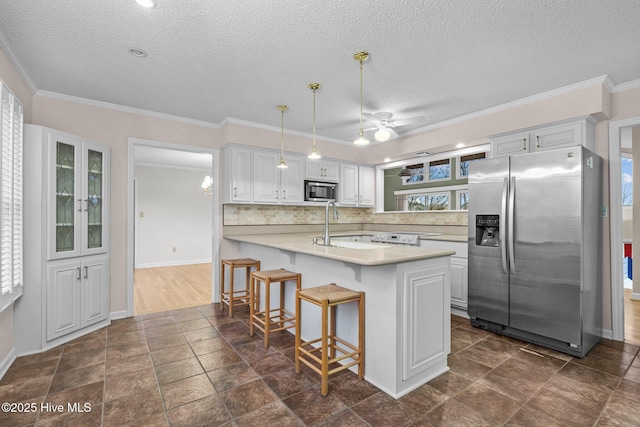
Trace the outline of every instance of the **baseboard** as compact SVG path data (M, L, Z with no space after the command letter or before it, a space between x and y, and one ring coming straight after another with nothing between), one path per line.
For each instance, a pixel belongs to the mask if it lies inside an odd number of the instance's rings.
M159 267L179 266L183 265L202 264L208 264L212 263L212 259L197 259L195 260L191 260L169 261L159 262L141 263L135 266L136 269L154 268Z
M16 359L16 352L15 347L12 347L11 349L5 358L0 363L0 380L2 379L12 365Z
M608 329L602 329L601 337L609 340L613 340L613 335L612 330Z
M111 320L115 320L122 319L129 317L127 311L125 310L120 310L122 311L111 312L110 315Z

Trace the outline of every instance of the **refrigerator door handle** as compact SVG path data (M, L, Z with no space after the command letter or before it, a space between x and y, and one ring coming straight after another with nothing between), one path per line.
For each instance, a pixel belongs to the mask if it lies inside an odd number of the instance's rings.
M509 202L508 225L509 251L509 266L511 274L514 275L515 273L515 252L514 239L515 217L514 218L515 210L515 177L511 177L509 192Z
M501 248L501 252L502 268L503 274L508 274L507 267L507 252L505 236L505 223L507 216L507 209L508 187L508 178L504 178L503 185L502 197L501 214L501 219L502 223L499 228L499 240Z

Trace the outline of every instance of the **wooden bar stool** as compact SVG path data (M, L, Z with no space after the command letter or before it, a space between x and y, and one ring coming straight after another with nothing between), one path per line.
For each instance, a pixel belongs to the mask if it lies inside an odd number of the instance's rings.
M364 292L357 292L333 284L298 290L296 294L296 316L295 367L296 373L300 373L300 361L307 365L321 376L321 391L323 396L328 395L328 376L358 364L358 376L362 381L364 374ZM357 347L336 336L336 306L352 302L358 302L358 344ZM322 337L311 341L301 342L301 300L320 306L322 310L321 318ZM348 358L352 358L352 361L329 370L330 365ZM336 350L343 355L336 358ZM320 343L320 347L314 347L315 343ZM316 356L319 351L320 357Z
M296 319L293 313L285 309L284 301L285 297L284 286L287 281L296 281L296 291L300 289L301 285L301 274L288 271L284 269L277 270L256 271L251 274L250 297L250 336L254 336L254 327L264 332L264 344L266 349L269 344L269 333L285 330L296 326ZM280 303L279 308L271 308L271 304L270 287L271 283L280 283ZM264 310L260 312L260 284L262 281L265 285L265 303Z
M251 268L255 268L256 271L260 269L260 261L246 258L240 259L221 259L221 266L220 295L222 309L226 303L229 309L229 317L233 317L233 307L246 305L250 305L250 280ZM245 289L241 290L234 290L234 272L236 268L246 268L246 280ZM225 266L229 266L230 271L229 278L229 290L225 292Z

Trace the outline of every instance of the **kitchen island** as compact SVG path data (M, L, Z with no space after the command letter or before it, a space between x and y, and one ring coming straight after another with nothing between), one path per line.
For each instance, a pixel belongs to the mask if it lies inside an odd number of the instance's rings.
M263 270L282 268L302 274L302 287L307 288L332 283L357 291L365 291L365 379L394 398L398 398L447 371L447 356L450 351L450 257L454 251L394 245L352 244L347 247L325 246L313 243L314 234L304 233L225 236L227 240L234 242L239 256L259 259ZM357 342L357 306L349 304L338 309L337 324L338 335L350 342ZM302 303L302 340L319 337L320 329L320 310L316 307ZM285 289L285 306L293 311L295 294L292 286ZM278 289L272 289L275 298Z

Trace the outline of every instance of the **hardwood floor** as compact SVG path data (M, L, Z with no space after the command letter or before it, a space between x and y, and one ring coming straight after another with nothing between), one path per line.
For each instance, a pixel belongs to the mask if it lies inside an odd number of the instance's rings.
M202 305L212 303L212 265L208 263L177 266L136 269L134 273L134 314L137 315Z
M635 301L630 299L632 291L631 289L624 289L624 311L625 337L625 341L640 345L640 301Z

